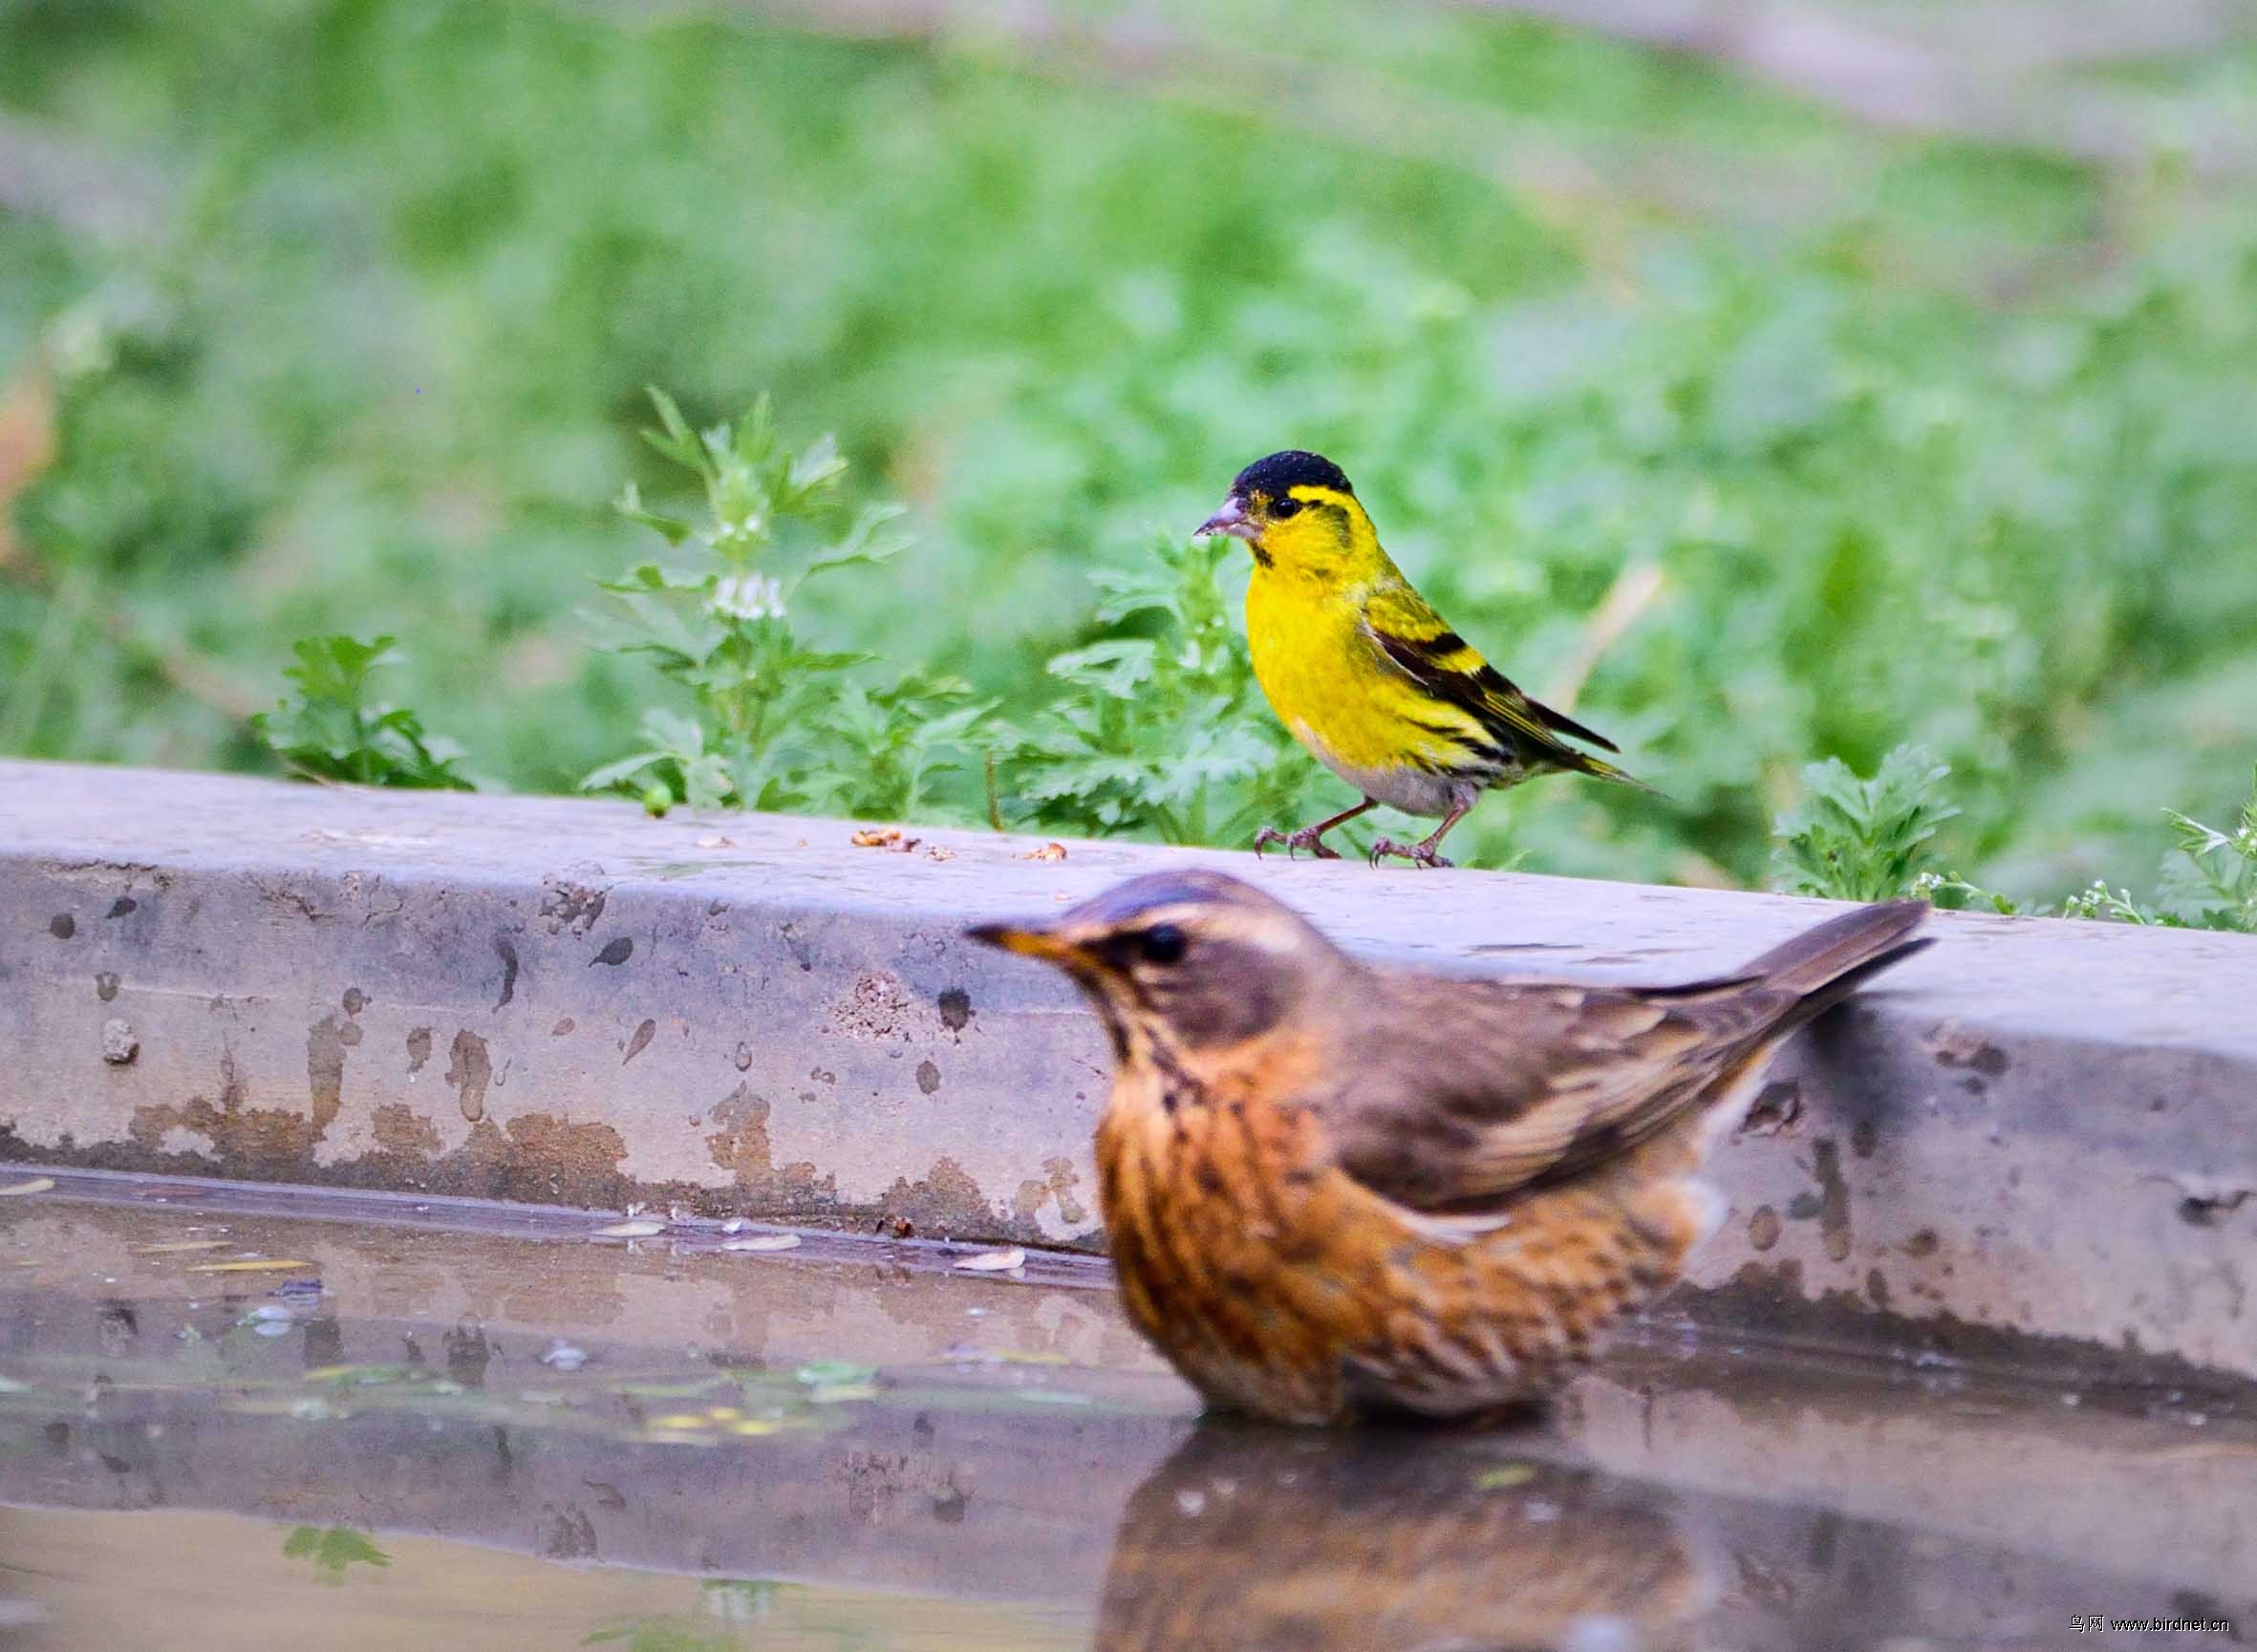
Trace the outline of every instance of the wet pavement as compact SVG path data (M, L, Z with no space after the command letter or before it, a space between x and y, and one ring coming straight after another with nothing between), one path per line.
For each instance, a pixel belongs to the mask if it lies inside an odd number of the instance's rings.
M1489 1433L1376 1428L1321 1438L1209 1418L1121 1321L1101 1264L1034 1254L1019 1268L967 1271L970 1250L810 1234L787 1250L778 1230L686 1224L640 1238L596 1236L618 1217L88 1177L0 1197L0 1646L5 1650L618 1647L633 1652L811 1648L1271 1652L1994 1647L2234 1644L2226 1634L2074 1631L2076 1616L2225 1620L2257 1640L2257 1422L2246 1400L2161 1390L2076 1391L2042 1382L1776 1355L1655 1331L1628 1339L1539 1426Z

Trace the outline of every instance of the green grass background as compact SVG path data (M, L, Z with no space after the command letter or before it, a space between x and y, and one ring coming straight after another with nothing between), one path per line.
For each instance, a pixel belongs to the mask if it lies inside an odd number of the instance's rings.
M773 390L788 436L836 430L866 491L903 498L919 543L885 573L808 597L815 638L962 675L1023 723L1059 689L1043 661L1092 635L1090 571L1149 558L1152 532L1195 525L1241 464L1279 445L1316 446L1348 468L1398 559L1464 633L1532 690L1558 680L1625 568L1658 567L1661 591L1600 655L1578 704L1667 799L1554 780L1483 805L1456 840L1462 857L1587 875L1754 882L1800 764L1923 740L1954 767L1945 863L2015 891L2052 895L2097 875L2145 888L2162 849L2161 807L2228 816L2257 752L2257 193L2176 144L2193 115L2252 110L2257 54L2239 47L2095 74L2147 121L2148 151L2107 168L1997 144L1875 132L1698 63L1479 10L1245 1L1168 9L1059 5L1045 40L973 26L933 37L835 38L755 7L410 0L0 0L0 131L34 132L85 157L106 231L37 204L0 208L0 384L54 428L54 460L16 489L0 582L0 751L242 768L268 762L233 711L276 697L294 635L397 633L411 661L387 686L509 786L556 790L624 749L663 684L588 643L590 580L655 548L607 503L629 477L662 501L681 481L634 440L654 383L709 420ZM943 806L982 816L978 772L965 772ZM1311 806L1348 800L1312 775Z

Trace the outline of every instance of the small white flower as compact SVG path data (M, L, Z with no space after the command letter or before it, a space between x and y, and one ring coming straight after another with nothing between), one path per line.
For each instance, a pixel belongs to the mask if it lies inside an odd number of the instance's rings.
M726 575L718 581L709 601L709 607L717 613L748 620L770 616L782 618L785 611L784 594L780 582L775 578L756 573Z
M755 546L766 531L764 518L759 511L751 511L733 521L722 521L713 542L718 546L729 547L742 547Z

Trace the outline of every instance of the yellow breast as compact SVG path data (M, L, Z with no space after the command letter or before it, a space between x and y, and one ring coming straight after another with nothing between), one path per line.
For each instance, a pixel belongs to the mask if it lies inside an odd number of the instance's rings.
M1352 783L1385 796L1377 778L1409 768L1421 757L1447 762L1461 744L1434 732L1468 721L1454 707L1433 705L1381 659L1363 630L1358 592L1257 565L1248 590L1246 614L1251 656L1256 676L1279 720L1322 762ZM1413 800L1402 801L1416 812L1441 812Z

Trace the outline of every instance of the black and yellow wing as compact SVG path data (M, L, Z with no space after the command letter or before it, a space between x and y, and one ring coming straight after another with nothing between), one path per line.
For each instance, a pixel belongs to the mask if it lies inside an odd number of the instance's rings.
M1394 583L1370 594L1364 606L1362 626L1385 663L1423 696L1470 719L1467 734L1476 744L1469 754L1503 768L1516 763L1521 770L1561 769L1647 787L1618 766L1566 742L1573 739L1613 753L1620 749L1601 734L1529 697L1491 665L1408 583Z

